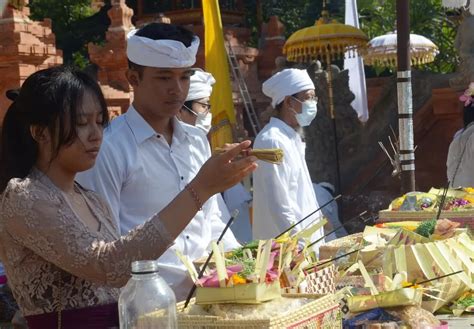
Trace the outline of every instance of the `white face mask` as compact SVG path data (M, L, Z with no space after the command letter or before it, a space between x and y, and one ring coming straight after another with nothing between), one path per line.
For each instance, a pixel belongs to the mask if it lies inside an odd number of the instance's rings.
M199 113L194 111L190 109L185 105L184 106L185 108L196 117L196 119L195 126L201 129L206 133L204 134L208 134L212 126L212 114L211 112L205 113Z
M198 114L197 119L196 117L196 122L195 126L201 129L207 134L208 134L212 126L212 114L213 113L209 112L208 113L204 115Z
M305 127L310 125L313 120L316 116L317 112L317 102L314 100L307 100L303 102L298 99L294 97L293 98L302 104L302 111L301 113L297 113L297 112L293 110L295 114L296 119L298 123L301 127Z

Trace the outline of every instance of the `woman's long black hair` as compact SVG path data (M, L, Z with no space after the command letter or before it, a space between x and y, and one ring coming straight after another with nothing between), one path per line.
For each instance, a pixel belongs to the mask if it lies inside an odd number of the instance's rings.
M38 144L33 138L30 131L30 126L38 126L49 130L51 136L58 136L53 143L52 160L56 157L61 147L72 144L77 136L76 123L78 113L85 92L92 92L96 97L102 109L103 124L107 126L109 117L105 100L99 85L92 77L78 70L65 66L57 66L36 72L27 78L21 87L20 91L8 91L6 96L14 100L7 111L1 129L0 152L0 194L4 191L10 179L15 178L23 178L28 175L37 160L38 154Z

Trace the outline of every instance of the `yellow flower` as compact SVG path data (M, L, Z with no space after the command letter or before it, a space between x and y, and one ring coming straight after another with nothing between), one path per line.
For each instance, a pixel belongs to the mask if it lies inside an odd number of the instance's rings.
M472 187L467 187L463 189L465 190L464 191L470 194L474 194L474 188Z
M474 204L474 194L472 195L467 195L462 198L464 199L469 202L469 203Z
M233 274L231 277L232 282L234 286L237 285L241 284L245 284L247 283L246 279L245 279L237 274Z

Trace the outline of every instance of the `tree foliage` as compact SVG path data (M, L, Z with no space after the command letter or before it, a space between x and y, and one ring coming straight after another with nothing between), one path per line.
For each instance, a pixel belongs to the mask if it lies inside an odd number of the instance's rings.
M109 22L107 17L103 18L102 10L96 14L91 7L91 0L31 0L29 4L31 13L30 18L34 20L42 20L49 17L52 21L52 29L56 37L56 46L63 51L64 59L65 63L73 63L82 68L88 64L87 43L92 42L99 43L103 41L105 37L105 32L108 26Z
M102 8L97 14L91 8L91 0L31 0L29 5L31 9L31 18L38 20L51 17L53 24L53 31L56 35L57 45L64 53L65 62L73 62L81 66L87 65L87 42L99 43L103 42L109 22L106 12L110 7L110 1L105 1L107 5ZM455 70L458 61L456 51L453 46L457 28L457 22L448 16L453 13L441 7L441 0L410 0L411 32L425 36L438 45L440 52L433 63L423 67L435 72L448 73ZM314 24L315 20L319 18L323 4L323 0L293 0L289 1L271 0L245 0L245 25L250 28L253 36L251 45L258 47L259 34L257 2L261 4L261 19L264 23L273 15L277 15L285 26L287 38L297 30ZM361 29L371 38L396 30L396 0L358 0ZM331 0L327 5L332 17L343 23L345 0ZM133 7L136 0L131 0L126 3Z
M410 14L411 32L425 36L438 46L440 52L434 62L420 68L441 73L454 72L458 61L454 43L457 27L457 21L451 17L453 13L442 7L441 0L410 0ZM272 15L277 15L285 26L287 37L297 30L312 25L320 16L322 5L322 0L295 0L289 1L267 0L261 0L263 22L267 20ZM370 39L396 30L396 0L358 0L358 5L361 29L367 34ZM256 21L256 1L246 1L247 8L247 25L251 27L255 40L259 37L257 33L258 29ZM344 23L345 0L331 0L327 5L332 17ZM384 71L388 74L393 74L383 68L376 68L375 72L379 74ZM369 68L369 75L375 71Z

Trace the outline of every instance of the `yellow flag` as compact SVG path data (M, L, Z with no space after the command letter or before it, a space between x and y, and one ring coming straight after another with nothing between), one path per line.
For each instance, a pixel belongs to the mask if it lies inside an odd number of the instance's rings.
M213 149L223 146L224 144L233 142L232 126L236 121L232 95L232 87L228 67L229 67L226 50L224 42L224 36L218 0L207 0L202 2L205 31L205 70L213 75L216 80L210 100L212 108L213 120L213 127L211 131L211 144Z

